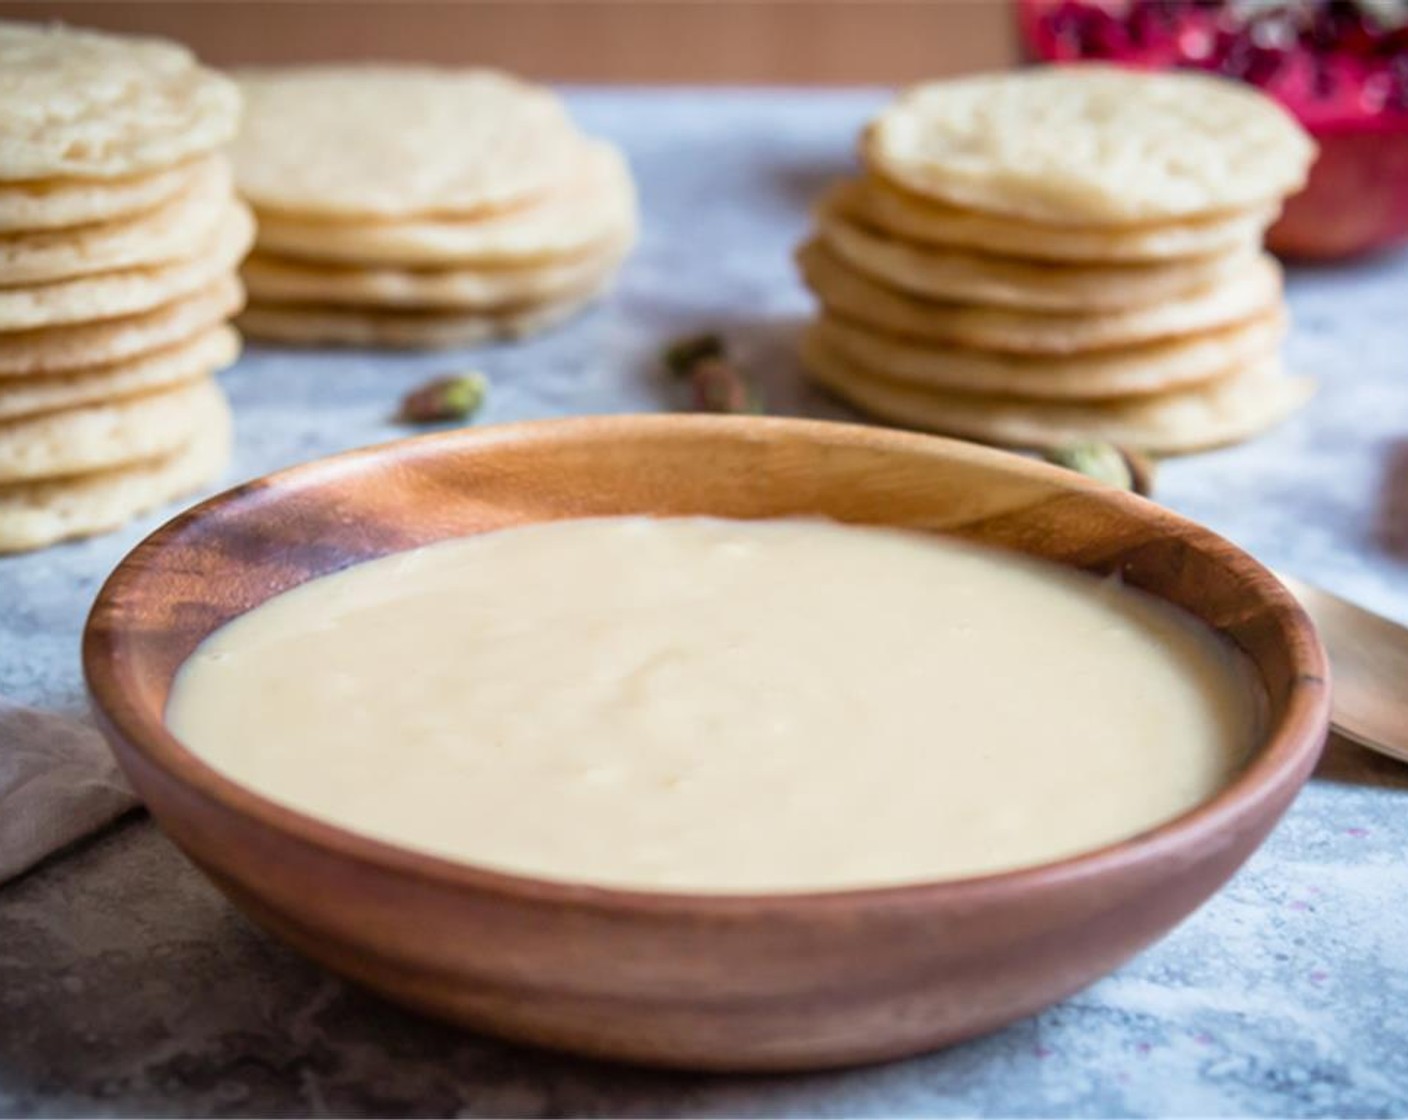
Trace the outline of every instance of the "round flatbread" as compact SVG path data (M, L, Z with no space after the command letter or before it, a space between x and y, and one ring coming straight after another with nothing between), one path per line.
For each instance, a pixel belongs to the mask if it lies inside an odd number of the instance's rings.
M116 363L179 343L207 330L236 314L244 305L243 287L233 275L225 274L203 288L148 311L124 317L24 331L0 333L0 386L9 378L70 372Z
M949 391L1038 400L1102 400L1159 394L1202 383L1273 356L1285 332L1283 316L1271 315L1217 331L1121 349L1080 355L1018 355L961 347L944 347L877 332L835 316L823 315L813 329L819 343L859 367L893 381Z
M568 177L581 140L553 92L491 70L377 66L352 66L250 71L238 76L245 99L244 121L233 150L240 190L257 209L322 218L395 219L476 214L519 203L547 192Z
M112 470L38 482L0 485L0 554L39 549L62 541L112 531L132 518L206 487L219 477L228 464L233 437L229 407L217 393L205 399L196 422L200 435L167 455Z
M1279 206L1271 205L1202 218L1148 225L1093 227L1049 225L952 206L911 193L873 175L849 182L837 190L837 203L844 214L892 236L924 245L1059 262L1142 262L1196 257L1259 245L1264 232L1279 214Z
M371 223L317 222L260 212L259 250L274 255L317 262L376 267L479 267L499 265L523 265L587 253L633 235L635 220L635 196L629 170L619 153L607 144L591 143L577 168L579 175L536 204L466 219L428 218Z
M232 177L227 160L214 158L203 161L188 187L171 200L139 215L72 229L0 235L0 288L48 283L79 276L168 263L191 258L210 242L219 224L228 217L232 193Z
M444 349L520 339L540 333L574 318L594 300L596 293L555 302L499 312L393 311L301 305L251 304L237 322L248 337L300 346L344 346L405 349Z
M188 188L203 171L207 162L224 156L207 156L182 165L127 178L90 180L62 179L0 183L0 233L14 233L74 227L124 218L151 209L175 197Z
M1005 446L1045 449L1078 440L1100 439L1155 455L1184 454L1244 440L1280 423L1309 400L1315 390L1312 379L1285 377L1276 360L1181 392L1122 401L1087 403L1040 402L935 391L886 380L864 371L829 348L813 332L803 339L802 358L813 379L862 411L903 426Z
M548 301L599 285L619 264L630 244L624 238L605 250L574 258L531 265L488 268L413 269L334 267L257 254L245 260L241 275L252 297L256 302L294 304L304 303L393 308L491 310Z
M1272 257L1265 255L1249 260L1245 268L1210 286L1150 306L1110 312L1076 313L1037 312L927 300L885 286L843 262L818 241L810 242L799 251L797 259L805 281L824 307L844 317L888 333L926 342L1021 354L1082 354L1203 333L1276 312L1281 302L1281 270Z
M1164 222L1269 206L1302 187L1316 150L1313 142L1291 115L1274 100L1243 84L1205 75L1135 71L1095 63L1047 67L936 82L907 90L874 120L863 137L863 157L876 172L916 192L963 207L1058 225L1115 225Z
M40 480L114 468L169 454L199 435L198 423L212 397L223 396L213 380L205 378L193 383L130 399L0 423L0 483Z
M233 271L253 243L254 225L252 216L242 204L230 202L227 214L207 247L188 260L168 264L81 277L33 287L0 289L0 339L5 331L26 331L44 327L108 319L144 312L210 286L222 275Z
M102 366L78 373L0 380L0 422L128 399L197 380L233 364L240 352L240 335L230 327L220 326L174 346L109 366Z
M1115 311L1152 305L1209 286L1242 269L1256 256L1252 251L1235 251L1210 257L1139 264L1094 264L1068 265L1020 260L952 250L921 248L862 226L841 215L833 206L825 206L819 215L819 235L828 248L852 267L896 289L932 299L1046 311L1071 312Z
M77 30L60 25L5 22L0 26L0 180L15 181L66 178L119 178L164 169L221 147L234 137L241 99L232 81L199 66L189 50L167 41Z

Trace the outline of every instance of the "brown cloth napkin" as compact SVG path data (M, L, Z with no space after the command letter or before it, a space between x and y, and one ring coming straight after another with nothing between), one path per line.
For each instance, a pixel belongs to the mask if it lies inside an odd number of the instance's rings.
M0 698L0 884L20 874L48 855L85 836L137 805L137 801L98 731L85 721L17 705Z

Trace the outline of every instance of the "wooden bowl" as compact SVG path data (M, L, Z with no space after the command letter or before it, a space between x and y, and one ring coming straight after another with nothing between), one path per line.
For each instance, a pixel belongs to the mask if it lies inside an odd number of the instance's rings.
M826 1067L894 1058L973 1036L1034 1012L1108 972L1189 914L1233 873L1271 829L1311 771L1327 730L1326 659L1309 621L1270 573L1227 542L1154 504L1043 464L958 442L873 428L796 420L694 416L626 417L525 424L423 437L319 461L244 485L179 516L132 551L104 586L86 627L83 662L100 723L130 779L164 831L254 920L325 966L401 1002L456 1022L534 1044L654 1065L746 1071ZM173 674L201 640L226 621L293 585L366 559L460 535L550 519L639 513L759 518L801 514L932 529L1122 578L1193 613L1243 648L1258 669L1268 702L1267 734L1243 773L1209 803L1128 841L1036 868L922 885L790 895L684 895L569 885L483 870L367 839L285 809L222 777L182 747L162 723Z

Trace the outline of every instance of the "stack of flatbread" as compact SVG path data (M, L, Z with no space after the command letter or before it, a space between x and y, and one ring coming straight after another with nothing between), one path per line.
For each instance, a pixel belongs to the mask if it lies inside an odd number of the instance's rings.
M1262 248L1262 236L1286 196L1302 186L1315 148L1294 120L1270 99L1246 87L1199 75L1138 73L1097 66L1068 66L932 83L905 92L870 124L861 141L866 174L836 187L820 205L816 235L799 251L799 267L823 309L802 343L805 361L814 378L865 411L897 423L998 444L1043 448L1077 439L1104 439L1158 455L1186 452L1244 439L1280 421L1309 398L1312 383L1283 374L1279 349L1287 324L1278 265Z
M237 131L240 98L233 83L199 66L191 54L175 44L18 23L0 24L0 552L21 551L114 528L131 517L208 484L224 469L230 446L230 412L211 375L237 358L240 338L226 322L243 305L237 267L254 238L251 214L234 196L229 162L219 151Z
M248 72L239 78L246 102L244 125L234 149L238 187L260 217L257 249L243 271L252 302L240 324L252 335L288 343L415 347L462 346L531 334L573 316L608 287L635 236L635 197L629 170L617 149L580 133L553 92L494 71L378 66Z

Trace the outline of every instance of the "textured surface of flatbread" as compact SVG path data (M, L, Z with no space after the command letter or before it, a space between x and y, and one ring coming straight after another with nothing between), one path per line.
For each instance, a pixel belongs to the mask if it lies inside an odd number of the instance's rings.
M864 412L900 425L1003 446L1045 448L1081 439L1101 439L1153 454L1173 455L1193 452L1247 439L1281 422L1308 401L1315 389L1311 379L1284 376L1275 362L1177 393L1113 402L1084 404L1025 401L928 390L880 378L839 356L812 333L803 338L802 357L813 379Z
M238 332L222 325L176 345L108 366L102 366L80 373L0 380L0 422L139 396L200 379L233 363L241 352Z
M535 204L465 219L421 218L372 223L318 222L261 212L258 247L271 254L320 262L393 267L442 267L531 263L584 253L634 234L635 196L629 170L620 154L608 144L592 143L581 161L579 175Z
M859 367L892 380L947 391L1053 400L1095 400L1161 394L1211 380L1232 370L1245 368L1274 356L1286 329L1282 316L1270 315L1218 331L1103 352L1062 356L1017 355L960 347L946 347L899 338L824 314L812 329L820 344Z
M955 250L924 249L864 227L842 216L833 206L825 206L818 216L820 236L829 249L851 266L892 287L932 299L1030 309L1071 312L1111 311L1151 305L1211 285L1245 267L1254 257L1253 250L1235 251L1210 257L1140 264L1094 264L1072 265L1017 260Z
M96 273L167 263L191 258L210 242L220 222L228 217L233 183L227 160L213 158L203 161L189 185L174 198L136 216L70 229L0 235L0 287L34 285Z
M862 142L866 161L878 172L912 190L965 207L1056 224L1094 225L1162 222L1269 205L1302 187L1316 148L1289 113L1270 98L1243 84L1196 74L1139 72L1095 64L1037 68L930 83L907 90L872 122Z
M240 98L232 81L199 66L186 48L172 42L78 30L52 24L0 22L0 181L123 177L168 167L224 145L233 137L238 121Z
M838 205L845 214L894 236L924 244L1026 258L1070 262L1141 262L1203 256L1257 243L1280 210L1274 205L1202 218L1151 225L1097 227L1045 225L1012 217L956 207L904 191L875 176L848 182L838 190Z
M363 308L346 308L305 305L250 304L237 323L249 337L301 346L360 346L409 349L437 349L479 345L522 338L550 329L578 315L597 297L595 292L583 296L501 312L442 312L380 311Z
M55 229L108 221L136 214L157 206L181 193L200 173L207 161L224 157L206 156L182 165L125 178L88 180L71 178L18 182L0 182L0 234Z
M241 274L252 298L259 303L305 303L396 308L432 308L486 310L547 301L598 285L617 267L630 245L624 238L605 250L565 260L498 268L401 269L351 266L336 267L256 254L245 260Z
M496 71L379 66L351 66L249 71L238 76L245 99L244 121L233 150L241 192L259 209L323 217L402 219L432 215L472 214L517 203L545 192L568 176L580 142L555 94Z
M252 216L242 204L233 202L210 244L188 260L164 265L98 274L32 287L0 289L0 332L30 330L63 324L95 321L142 313L207 287L236 267L252 244L254 228Z
M231 419L227 403L217 394L204 401L197 422L198 436L170 454L112 470L39 482L0 485L0 553L12 553L45 547L63 541L113 530L134 517L196 491L214 482L227 466L231 448Z
M201 289L145 312L117 318L0 334L0 386L5 379L74 371L115 363L176 344L208 329L239 312L244 302L243 288L233 274L225 274Z
M44 479L108 469L168 454L198 436L198 423L212 397L223 396L213 380L208 379L135 398L0 423L0 483Z
M798 262L805 281L824 306L845 317L889 333L923 341L1021 354L1065 354L1086 353L1209 331L1271 313L1280 305L1281 270L1272 257L1252 258L1245 268L1212 285L1147 307L1100 313L1037 312L928 300L887 287L845 263L815 240L798 251Z

